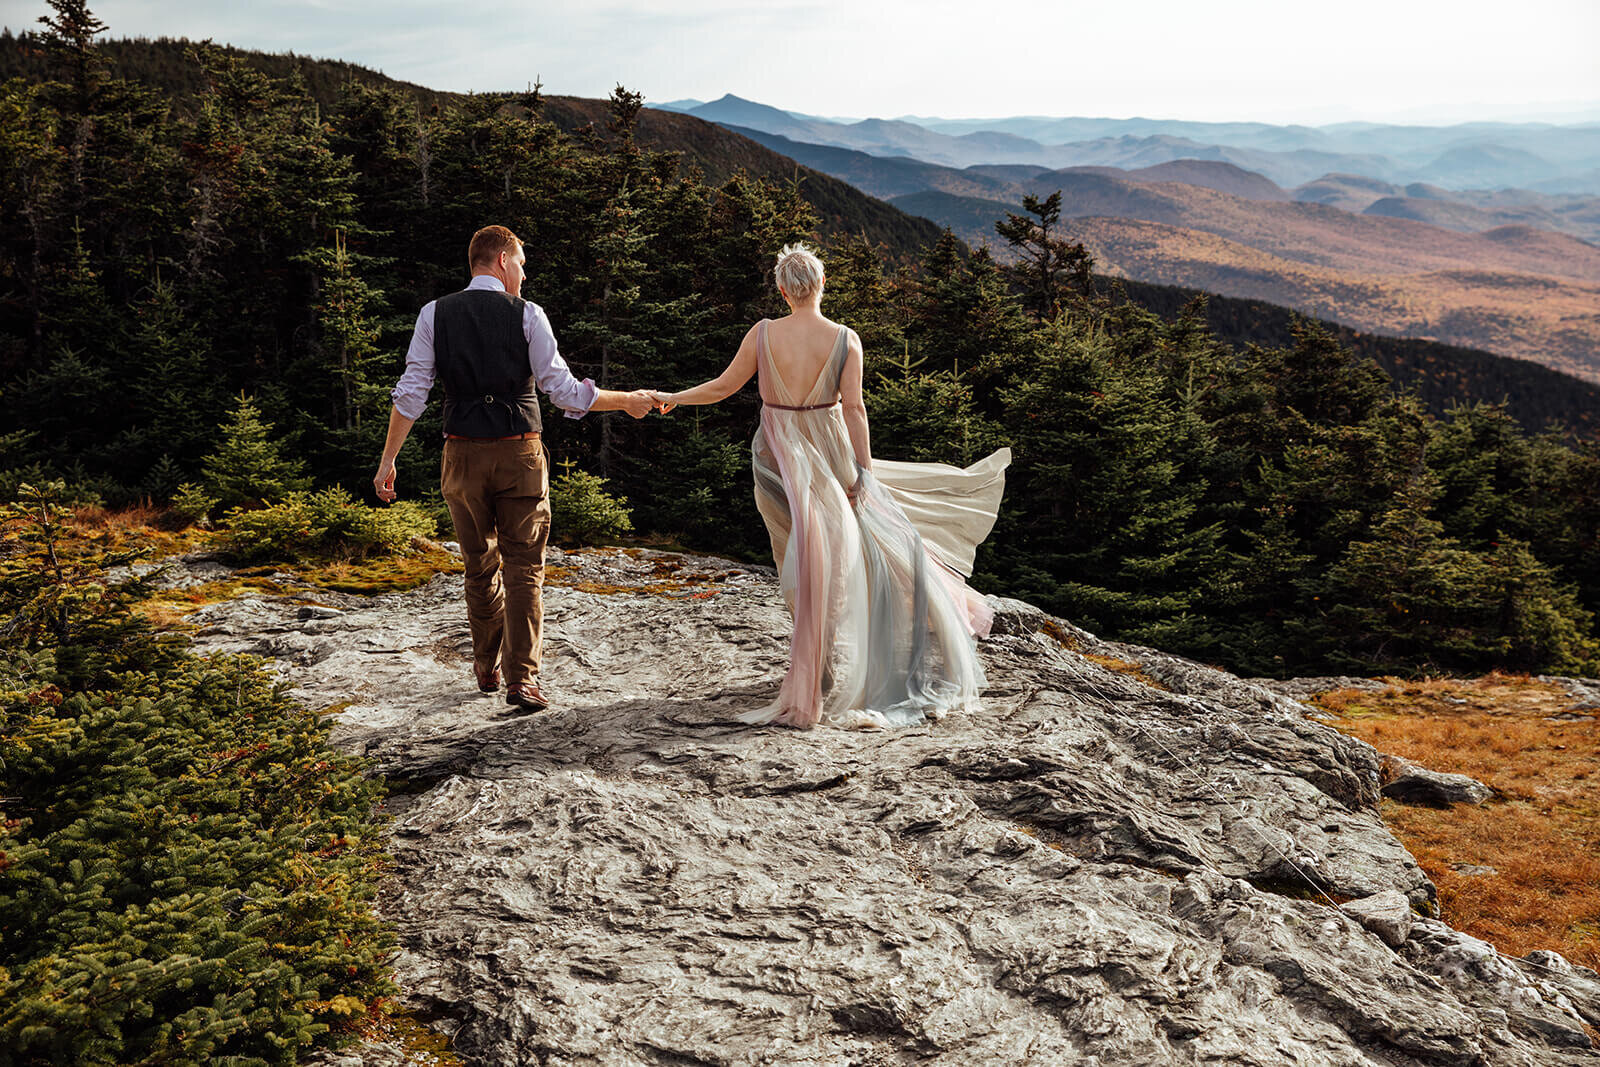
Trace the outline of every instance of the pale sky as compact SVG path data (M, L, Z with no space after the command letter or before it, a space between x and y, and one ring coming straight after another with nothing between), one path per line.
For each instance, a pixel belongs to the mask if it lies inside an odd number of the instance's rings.
M1520 0L1515 5L1413 0L1349 0L1337 5L1274 0L1096 0L1092 3L1009 0L827 0L757 4L741 0L567 0L493 4L421 0L103 0L90 6L115 36L184 36L262 50L349 60L431 88L456 91L518 89L538 78L549 93L600 97L620 82L655 103L683 98L714 99L728 92L793 111L849 117L1058 115L1323 123L1351 120L1437 123L1476 120L1600 121L1600 0ZM17 33L48 9L42 0L0 0L0 22Z

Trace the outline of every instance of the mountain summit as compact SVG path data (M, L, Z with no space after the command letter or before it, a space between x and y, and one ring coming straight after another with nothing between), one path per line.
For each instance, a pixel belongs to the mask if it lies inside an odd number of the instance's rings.
M334 743L367 756L392 784L394 878L381 910L399 926L402 1003L430 1019L471 1063L861 1063L916 1058L946 1063L1362 1065L1592 1065L1588 1026L1600 1025L1600 977L1545 951L1513 959L1437 920L1434 888L1378 817L1378 753L1309 717L1307 707L1256 684L1149 649L1109 643L1017 601L995 601L996 632L979 646L990 684L980 709L919 728L882 732L749 728L735 714L768 698L787 660L788 617L771 571L710 558L613 549L551 555L546 675L562 710L520 719L472 691L458 576L442 576L415 592L370 598L331 596L309 611L294 597L235 600L201 610L203 646L277 656L284 678L310 706L341 705ZM399 1063L379 1048L324 1063Z

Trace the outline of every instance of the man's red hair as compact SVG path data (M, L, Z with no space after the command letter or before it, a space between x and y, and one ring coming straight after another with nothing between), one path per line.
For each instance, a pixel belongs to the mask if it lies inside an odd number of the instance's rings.
M521 249L521 240L505 226L491 225L478 230L471 239L469 246L469 266L473 268L494 266L502 252L514 257Z

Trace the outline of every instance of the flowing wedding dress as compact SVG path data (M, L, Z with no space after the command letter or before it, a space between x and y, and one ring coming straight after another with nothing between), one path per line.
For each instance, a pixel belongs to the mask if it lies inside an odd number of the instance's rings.
M973 638L987 633L993 614L962 578L971 574L975 549L994 526L1011 452L1003 448L964 470L941 464L874 460L872 473L859 470L839 401L839 385L848 353L848 331L842 327L815 383L805 395L794 397L774 370L765 319L758 325L758 382L763 401L761 425L752 443L756 504L767 526L793 625L791 663L775 703L740 716L743 721L808 727L820 721L848 727L898 726L922 722L974 703L985 681ZM860 477L860 487L853 503L846 492Z

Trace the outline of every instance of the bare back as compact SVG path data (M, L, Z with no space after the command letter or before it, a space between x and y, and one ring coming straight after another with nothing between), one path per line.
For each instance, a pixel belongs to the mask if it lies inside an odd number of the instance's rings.
M794 398L808 397L833 359L844 328L828 319L791 316L769 321L765 332L770 369L781 380L775 387L761 378L759 386L764 402L780 404L779 393ZM824 402L835 400L835 395L819 399Z

